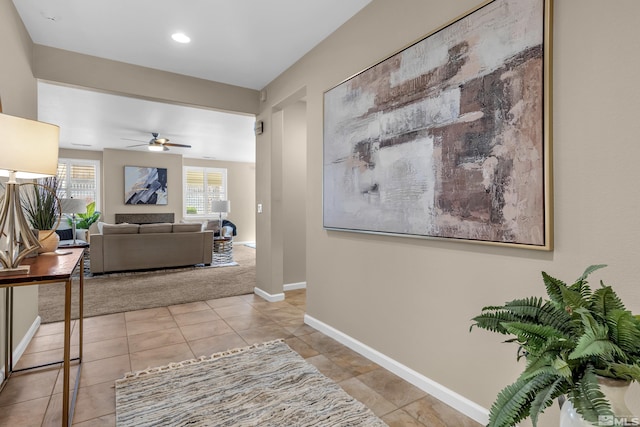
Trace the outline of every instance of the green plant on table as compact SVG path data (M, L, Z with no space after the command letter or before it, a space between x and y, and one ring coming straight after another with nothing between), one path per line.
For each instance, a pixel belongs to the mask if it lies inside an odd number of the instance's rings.
M472 326L511 336L506 342L512 342L518 345L517 359L526 358L526 368L514 383L504 388L498 395L490 411L489 427L509 427L529 417L535 427L539 414L552 404L555 398L565 395L583 418L589 422L596 423L599 416L612 415L610 405L600 389L597 376L628 381L640 381L640 318L627 310L611 286L606 286L601 282L600 287L592 291L587 282L587 276L606 265L594 265L587 268L581 277L569 285L543 272L542 275L548 298L532 297L510 301L501 306L484 307Z
M90 202L86 207L86 213L80 213L76 214L76 228L81 229L87 229L100 218L101 212L95 210L95 202ZM67 219L69 225L72 226L73 225L73 221L72 217Z
M22 200L22 205L26 218L32 227L38 230L51 230L55 228L59 221L60 209L59 201L56 195L58 188L58 179L55 177L48 177L39 180L33 187L33 191L27 191Z

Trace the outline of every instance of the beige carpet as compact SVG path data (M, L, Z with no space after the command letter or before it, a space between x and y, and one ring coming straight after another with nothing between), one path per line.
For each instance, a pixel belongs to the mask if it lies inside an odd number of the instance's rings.
M347 427L381 427L386 426L372 411L341 389L339 385L322 374L280 340L215 354L210 356L128 374L115 382L116 394L116 427L168 426L175 427L223 426L246 427L250 426L271 427Z
M113 313L158 307L252 293L256 285L255 264L255 249L240 245L234 245L233 256L237 266L221 267L196 267L174 270L165 270L158 272L143 272L123 275L121 274L107 275L85 278L84 287L84 316L89 317ZM44 324L64 319L64 283L39 286L39 314ZM74 280L73 305L73 317L77 317L77 280Z

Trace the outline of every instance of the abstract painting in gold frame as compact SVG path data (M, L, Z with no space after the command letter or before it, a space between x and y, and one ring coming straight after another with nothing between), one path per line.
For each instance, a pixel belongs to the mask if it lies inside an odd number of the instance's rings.
M481 5L393 55L324 92L323 167L323 223L324 229L466 241L547 250L552 250L551 121L551 0L492 0Z

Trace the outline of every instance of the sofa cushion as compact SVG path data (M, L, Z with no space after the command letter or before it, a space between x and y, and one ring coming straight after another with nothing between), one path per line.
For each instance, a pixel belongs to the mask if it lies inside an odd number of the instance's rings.
M173 226L173 232L200 232L202 228L202 225L198 223L174 223Z
M139 234L150 233L168 233L172 232L172 223L154 223L152 224L141 224L139 227Z
M55 233L56 232L59 236L61 241L66 240L73 240L73 230L71 229L56 229Z
M183 219L179 222L181 223L188 224L199 224L201 227L201 231L204 231L206 227L207 223L207 221L192 221Z
M137 234L139 229L139 224L126 224L103 224L102 229L102 235L115 234Z

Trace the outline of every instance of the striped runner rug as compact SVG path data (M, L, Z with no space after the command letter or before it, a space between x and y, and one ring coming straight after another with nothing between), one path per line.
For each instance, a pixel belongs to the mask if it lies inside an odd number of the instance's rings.
M116 423L118 427L137 426L263 426L267 427L344 426L354 426L381 427L386 425L367 408L344 391L334 382L322 374L280 339L165 366L126 374L123 378L116 381Z

